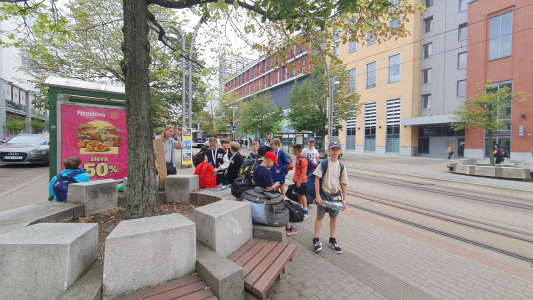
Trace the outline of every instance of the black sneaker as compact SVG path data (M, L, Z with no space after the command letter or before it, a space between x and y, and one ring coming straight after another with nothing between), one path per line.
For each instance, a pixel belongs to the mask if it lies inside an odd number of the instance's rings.
M342 252L341 248L337 244L335 239L330 239L329 241L329 245L332 249L333 247L334 252L338 253L336 254L341 254Z
M322 244L318 238L314 238L316 239L313 239L314 248L316 253L320 252L322 249Z

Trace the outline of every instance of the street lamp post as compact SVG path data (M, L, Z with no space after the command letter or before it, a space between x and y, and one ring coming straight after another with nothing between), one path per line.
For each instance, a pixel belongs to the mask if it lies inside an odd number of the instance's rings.
M188 119L189 117L188 123L188 127L191 128L192 126L192 56L194 49L194 42L198 31L200 27L204 20L203 16L198 23L193 34L190 44L189 61L189 100Z
M328 142L332 142L333 125L334 99L335 87L339 85L338 76L334 76L329 82L328 80L328 87L329 93L327 109L328 125Z
M182 62L182 114L182 128L185 128L185 60L183 55L185 50L185 40L183 35L181 31L175 27L171 26L172 29L179 34L182 42L181 52L182 52L181 60ZM174 35L171 34L167 35L171 38L178 38Z
M232 126L236 126L235 117L235 109L239 107L234 106L230 106L230 107L233 111L232 124ZM233 132L233 140L235 140L235 132Z

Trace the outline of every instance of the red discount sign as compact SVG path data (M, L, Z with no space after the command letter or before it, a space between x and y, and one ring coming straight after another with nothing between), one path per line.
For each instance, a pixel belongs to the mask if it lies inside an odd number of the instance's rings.
M121 179L127 176L127 150L126 117L125 111L121 109L105 108L64 104L61 107L61 160L74 156L79 157L82 161L82 166L86 171L91 180L108 179Z

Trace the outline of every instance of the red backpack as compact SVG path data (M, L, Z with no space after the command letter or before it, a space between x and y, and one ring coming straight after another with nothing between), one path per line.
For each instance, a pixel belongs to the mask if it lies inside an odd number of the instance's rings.
M214 168L208 163L204 161L197 166L195 170L194 175L198 175L199 177L199 187L202 189L210 188L216 186L216 177L213 173Z

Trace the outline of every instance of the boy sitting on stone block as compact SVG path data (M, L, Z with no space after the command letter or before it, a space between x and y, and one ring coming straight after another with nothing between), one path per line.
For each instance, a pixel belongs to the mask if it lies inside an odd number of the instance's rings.
M56 202L67 202L68 186L69 184L74 183L86 182L90 181L89 177L85 174L85 170L80 168L81 163L81 159L77 157L70 157L62 161L65 169L51 179L49 186L49 200Z

